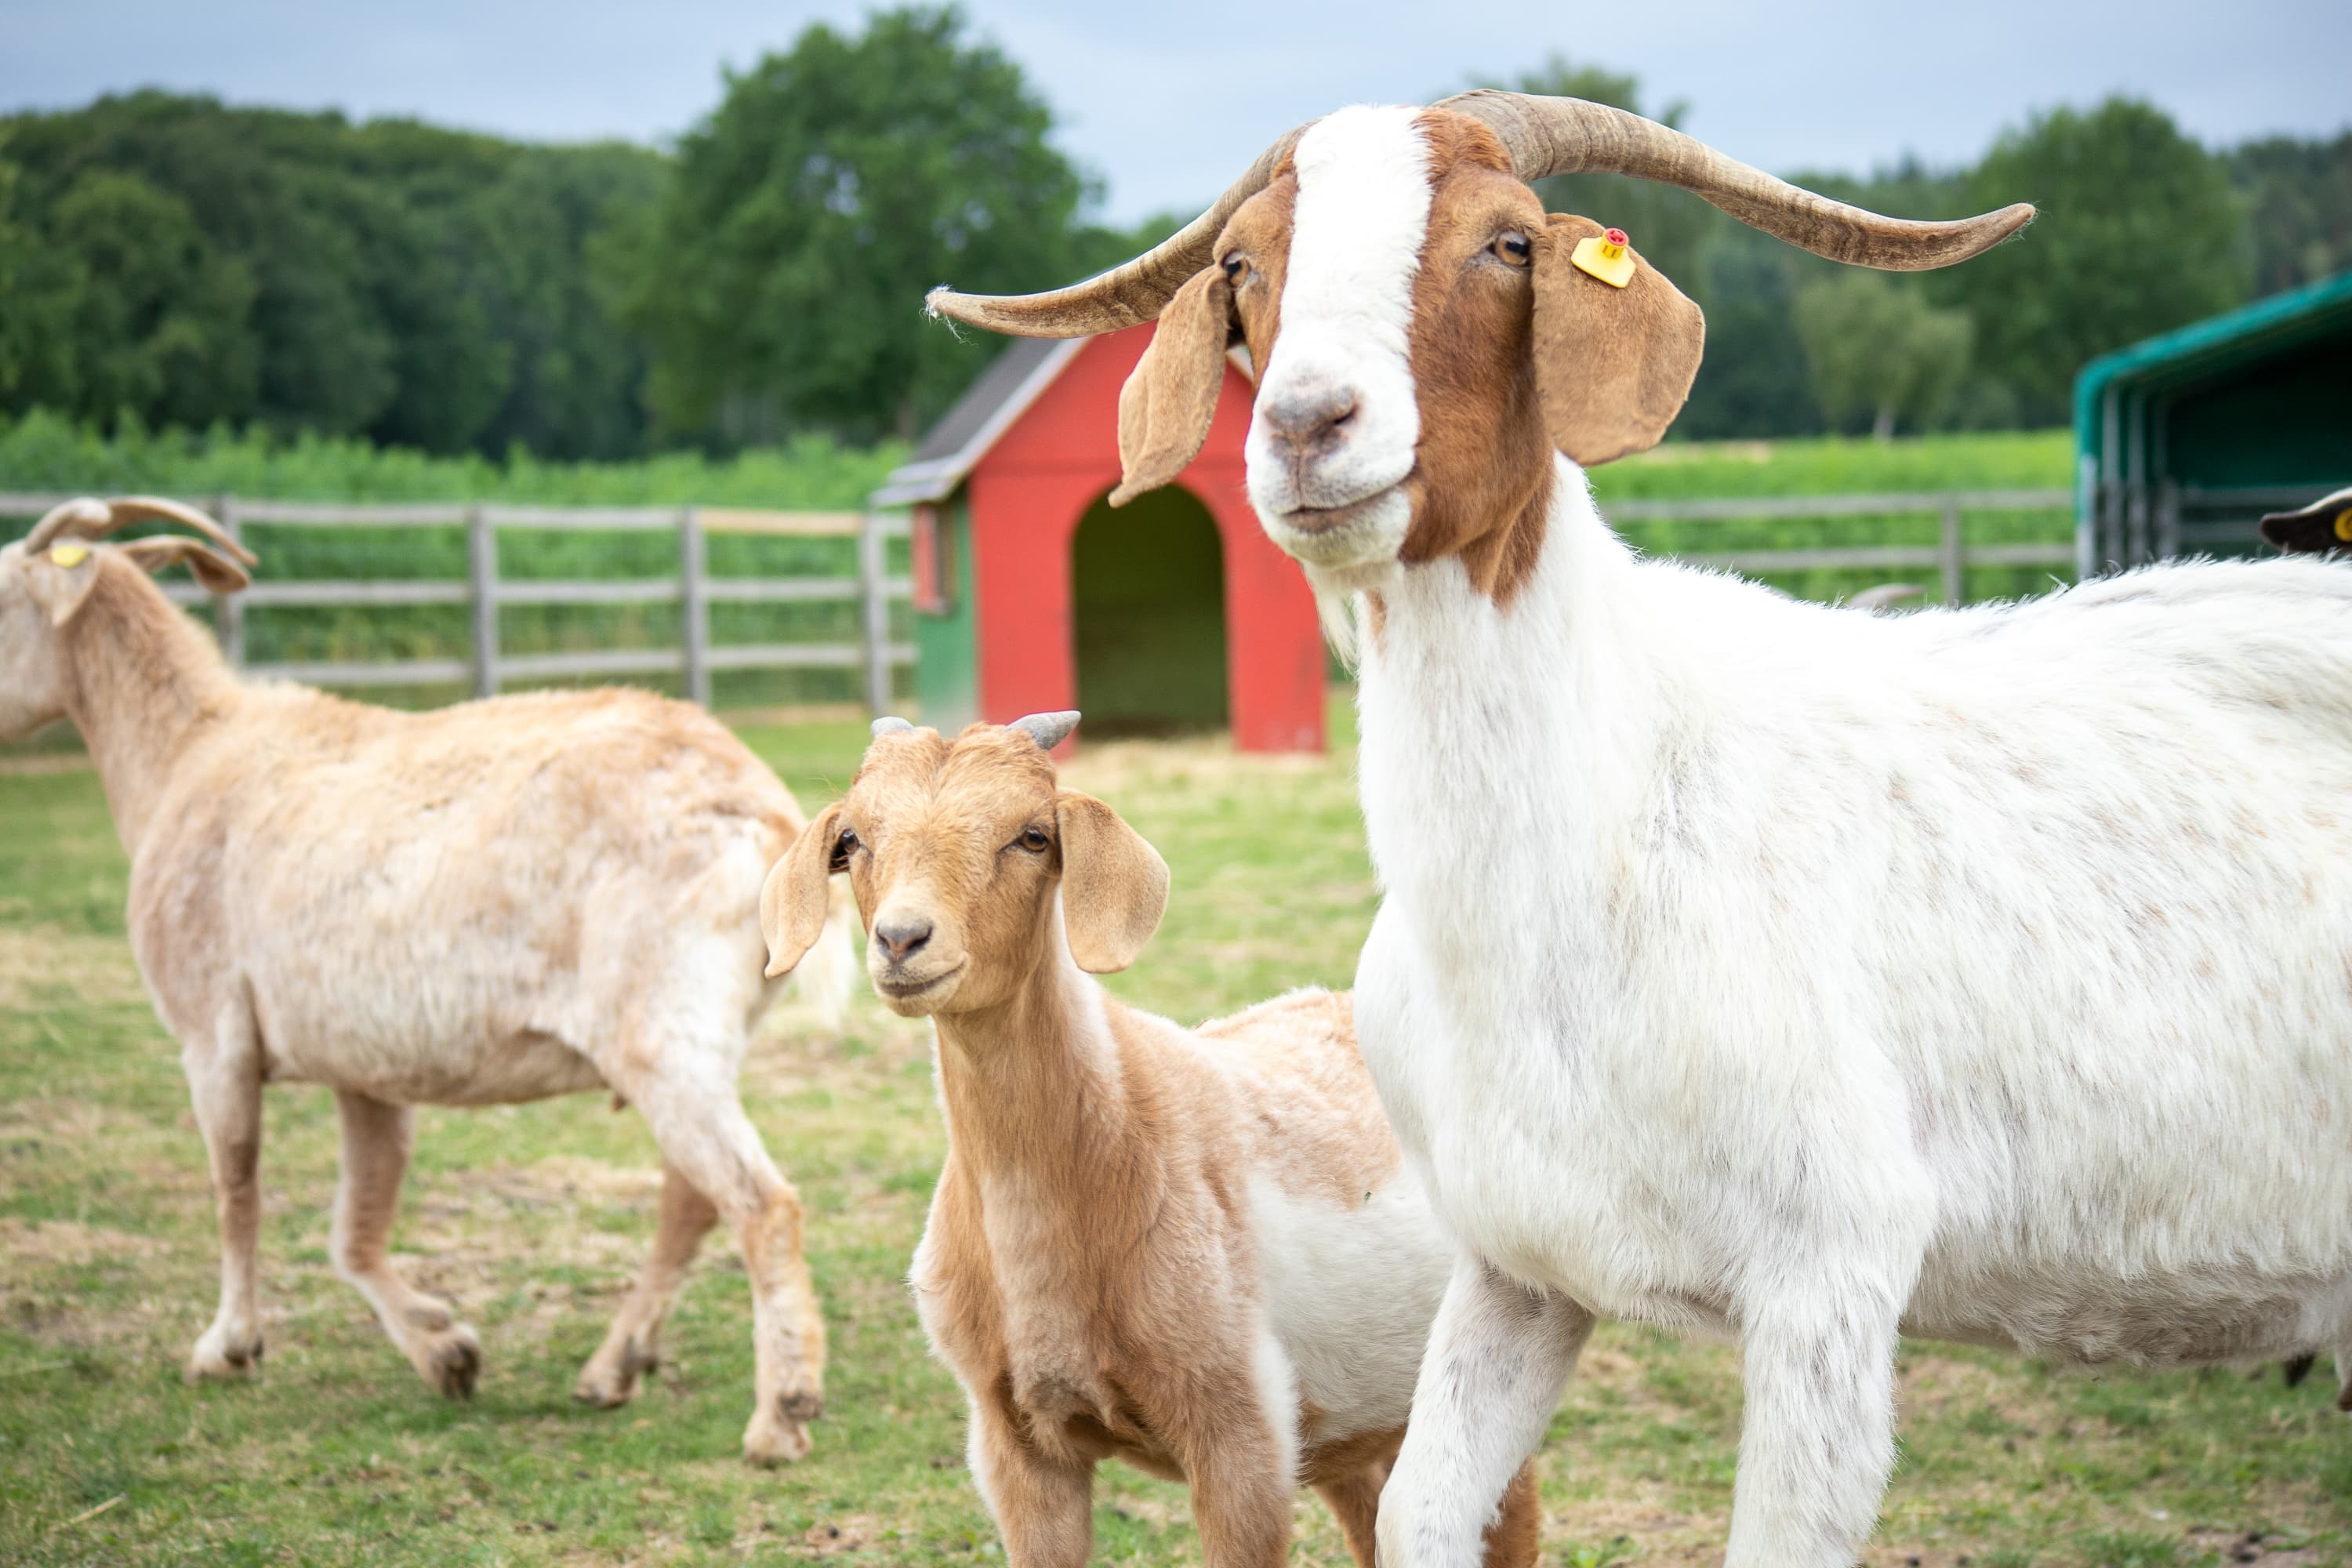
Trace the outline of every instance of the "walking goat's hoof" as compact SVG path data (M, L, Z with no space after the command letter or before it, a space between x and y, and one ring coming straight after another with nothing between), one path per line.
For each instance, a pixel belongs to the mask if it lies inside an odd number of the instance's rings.
M421 1377L441 1395L450 1400L472 1398L483 1363L476 1332L469 1325L457 1323L437 1331L419 1335L410 1356Z
M572 1390L575 1400L600 1409L613 1409L628 1402L635 1394L641 1376L658 1368L658 1353L631 1339L615 1347L609 1343L596 1353L583 1368Z
M264 1349L263 1340L257 1331L234 1331L215 1322L197 1342L187 1361L183 1376L190 1384L205 1381L230 1381L252 1378L259 1373Z
M804 1422L762 1409L753 1418L743 1436L743 1456L746 1462L765 1468L797 1461L807 1455L813 1445Z

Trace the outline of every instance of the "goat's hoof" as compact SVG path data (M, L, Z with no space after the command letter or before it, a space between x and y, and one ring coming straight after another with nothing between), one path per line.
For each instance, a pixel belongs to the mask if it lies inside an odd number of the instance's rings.
M440 1332L420 1337L414 1361L422 1377L446 1399L471 1399L478 1383L482 1361L478 1340L471 1327L459 1322Z
M768 1467L796 1461L808 1454L813 1445L803 1422L764 1411L754 1416L743 1437L743 1456L746 1462L758 1466Z
M600 1350L583 1368L572 1392L574 1399L600 1409L616 1408L634 1397L641 1375L657 1369L658 1354L651 1348L630 1339L616 1348L609 1345Z
M257 1331L232 1331L216 1323L200 1338L188 1358L184 1375L188 1383L215 1380L229 1381L251 1378L258 1373L264 1351L263 1339Z

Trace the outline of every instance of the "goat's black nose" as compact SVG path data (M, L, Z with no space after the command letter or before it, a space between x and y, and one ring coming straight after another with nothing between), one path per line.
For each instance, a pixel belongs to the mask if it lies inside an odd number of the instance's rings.
M1311 456L1335 447L1342 437L1342 428L1357 410L1358 397L1354 389L1343 384L1327 384L1307 388L1290 390L1284 395L1261 400L1258 412L1276 437L1302 456Z
M893 963L901 963L923 948L933 933L933 922L927 918L917 916L882 920L875 925L874 934Z

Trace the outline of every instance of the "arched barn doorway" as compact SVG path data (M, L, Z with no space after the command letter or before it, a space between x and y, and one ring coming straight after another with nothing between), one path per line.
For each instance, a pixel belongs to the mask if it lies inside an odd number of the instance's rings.
M1146 494L1116 511L1099 498L1081 519L1072 550L1072 605L1077 703L1089 736L1161 734L1229 727L1228 687L1223 546L1218 528L1207 508L1183 487L1171 485Z

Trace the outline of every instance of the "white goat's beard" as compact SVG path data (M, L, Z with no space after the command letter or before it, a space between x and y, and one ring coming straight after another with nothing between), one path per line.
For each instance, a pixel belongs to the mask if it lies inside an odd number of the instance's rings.
M1288 514L1255 505L1263 529L1278 547L1303 565L1314 584L1345 594L1377 586L1397 570L1397 556L1411 528L1412 502L1402 488L1390 488L1357 503L1342 519L1309 531L1288 521Z

